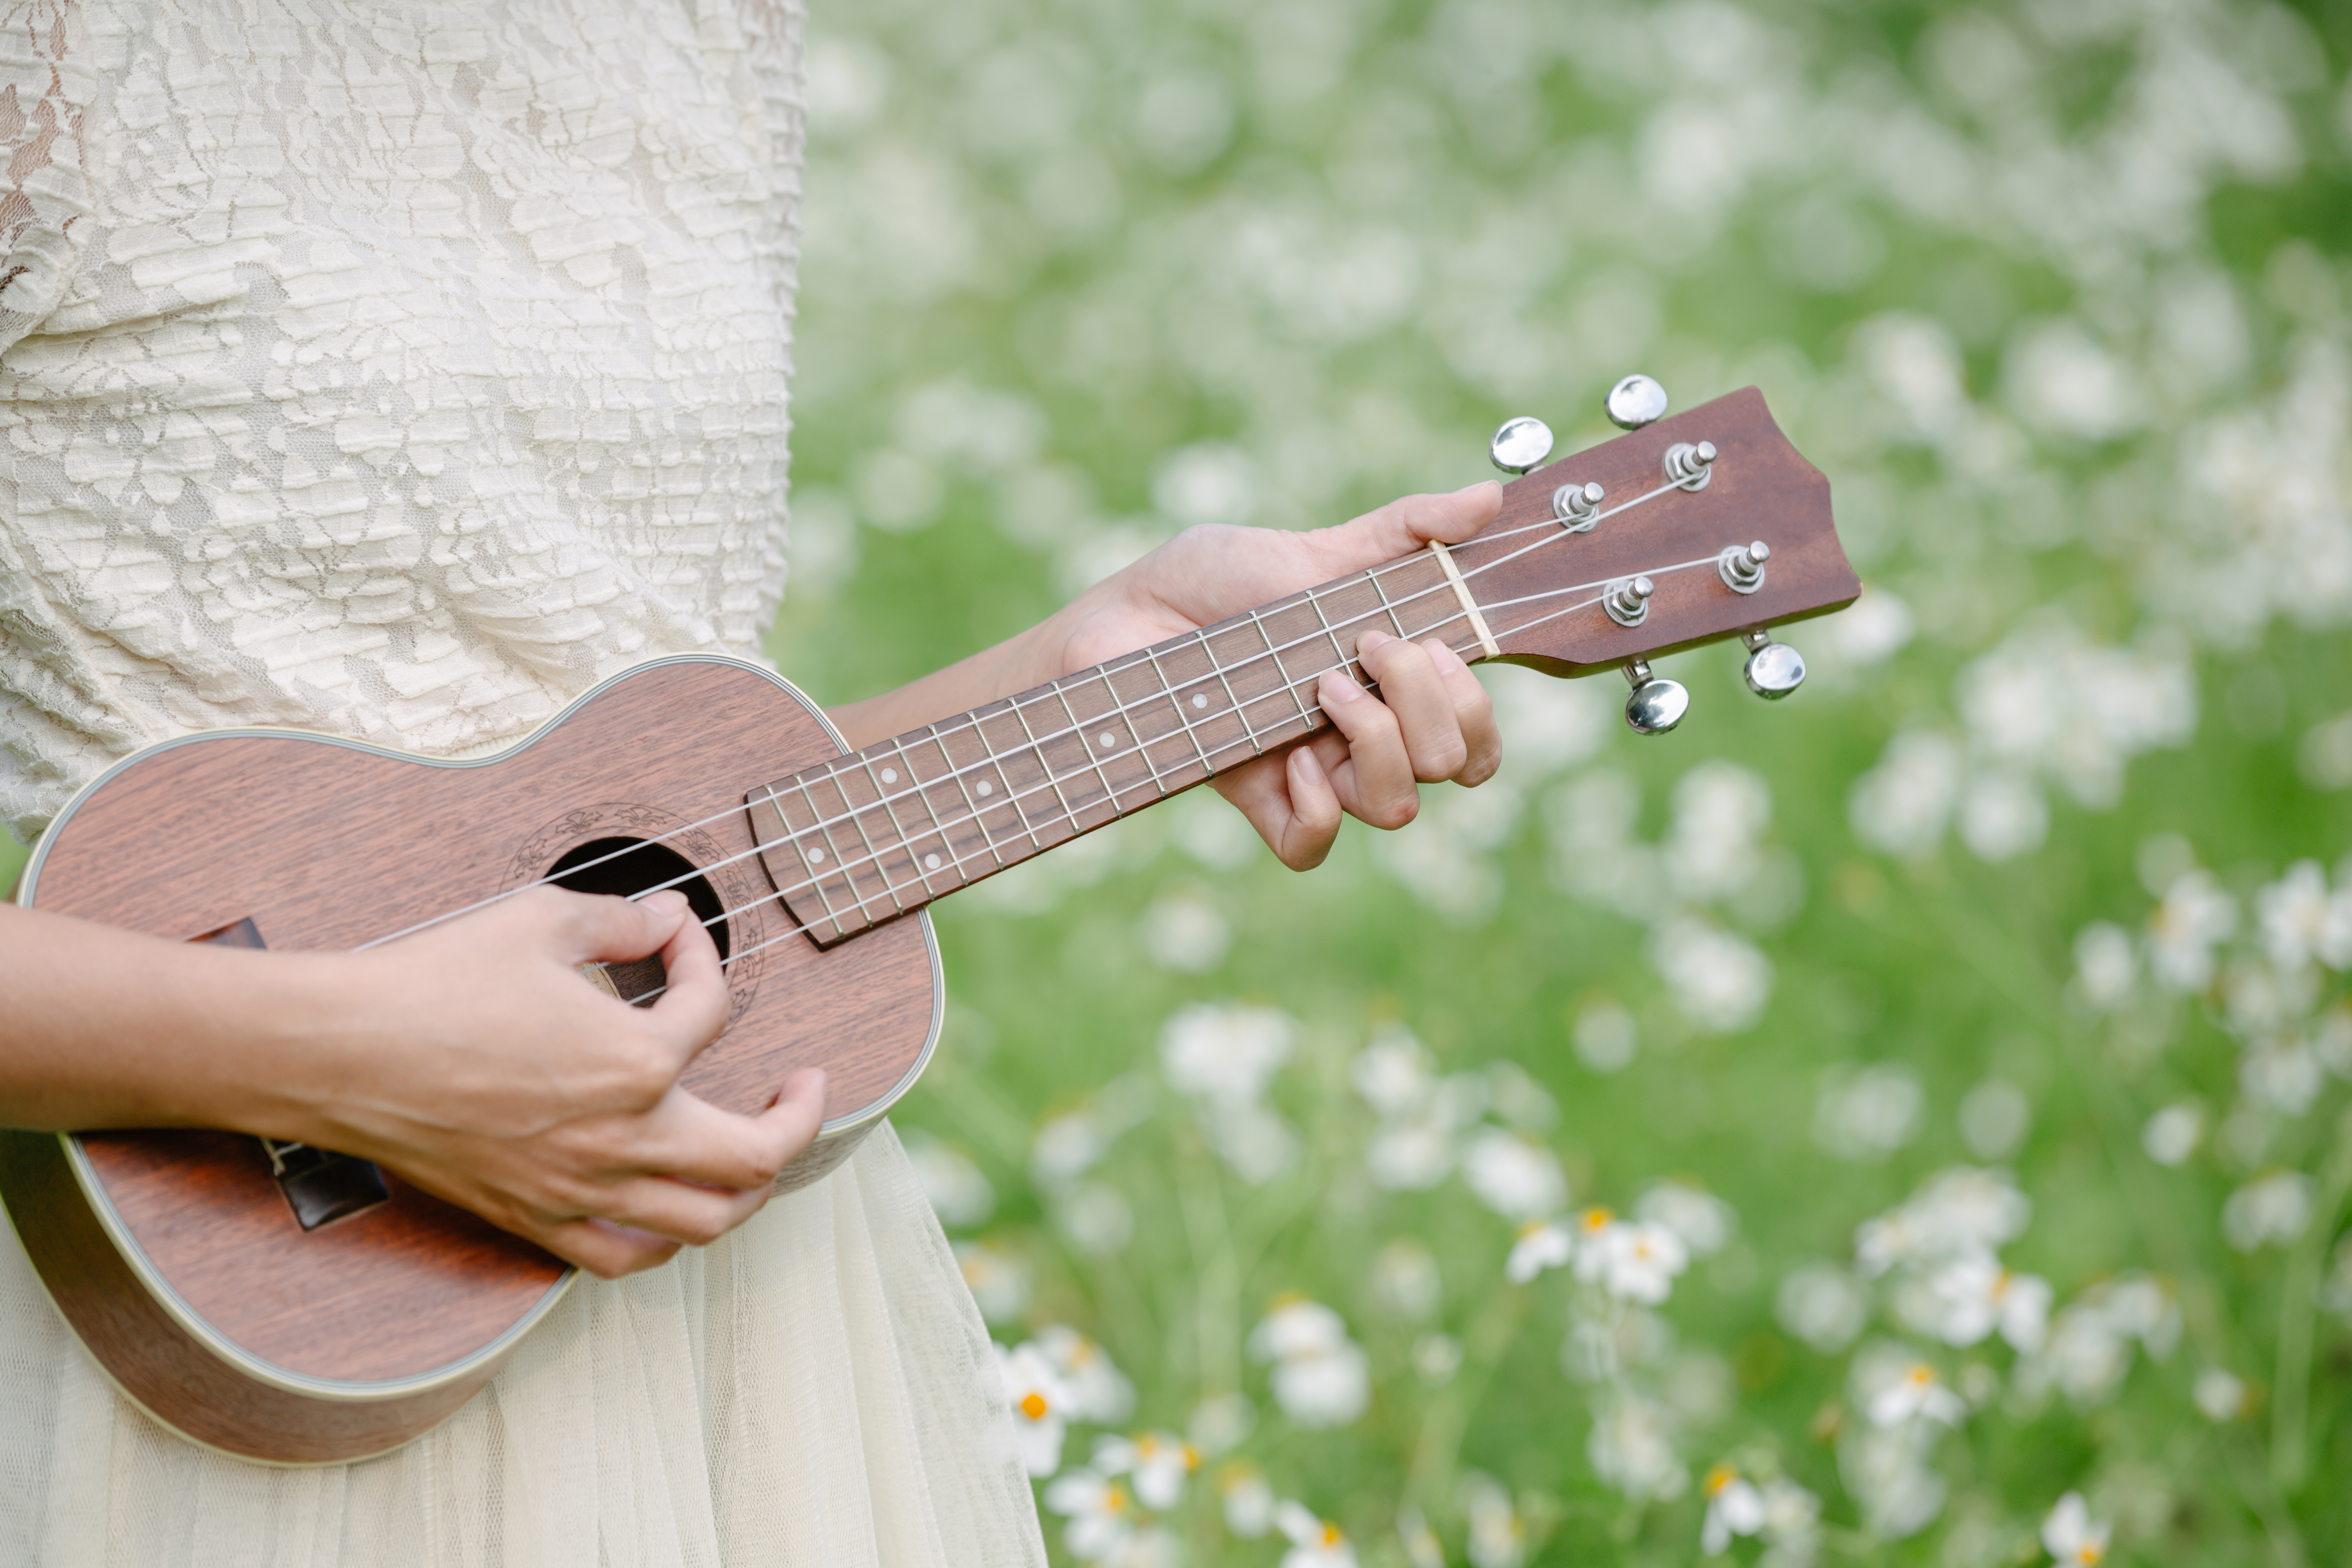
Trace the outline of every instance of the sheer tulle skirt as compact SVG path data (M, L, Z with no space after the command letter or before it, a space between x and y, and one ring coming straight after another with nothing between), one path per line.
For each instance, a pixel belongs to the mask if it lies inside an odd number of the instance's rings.
M0 1562L60 1568L291 1568L429 1564L467 1568L653 1568L656 1565L805 1564L832 1568L1043 1564L1035 1512L992 1369L987 1334L903 1151L887 1124L825 1183L780 1199L723 1242L617 1284L583 1279L491 1385L441 1428L394 1454L349 1466L290 1470L251 1465L197 1448L157 1426L116 1394L50 1308L12 1235L0 1236Z

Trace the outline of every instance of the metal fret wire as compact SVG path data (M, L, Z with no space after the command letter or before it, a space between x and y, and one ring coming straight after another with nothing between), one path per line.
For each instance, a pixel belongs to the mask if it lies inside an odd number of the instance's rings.
M776 936L744 949L722 961L722 968L742 958L801 934L806 928L792 912L788 905L782 905L782 913L791 923L789 928ZM1597 596L1570 605L1510 628L1514 632L1521 632L1562 616L1601 604L1601 598ZM745 905L721 912L720 919L749 910L764 903L776 902L782 905L787 893L781 891L759 898ZM666 984L645 992L636 994L626 999L632 1005L650 1000L663 994L668 987ZM954 858L952 865L959 868L965 859L976 858L977 851L972 855ZM1286 718L1276 724L1265 727L1270 731L1297 721ZM1688 568L1679 566L1661 569L1661 573ZM1710 556L1696 565L1711 563L1717 558ZM992 847L983 843L982 848L992 850ZM707 921L702 922L706 927L714 922Z
M452 920L514 896L556 881L557 878L551 875L513 889L507 889L362 943L351 951L365 951ZM1529 552L1570 536L1558 527L1556 520L1545 520L1493 534L1482 534L1468 543L1483 543L1489 540L1499 541L1532 531L1543 533L1545 537L1463 574L1465 580L1499 567ZM1401 619L1396 614L1396 606L1452 588L1450 583L1442 583L1414 593L1399 601L1391 602L1379 584L1381 574L1421 563L1423 553L1417 553L1368 568L1357 575L1371 585L1393 625L1399 627L1399 636L1403 637ZM646 844L658 844L677 836L732 816L740 807L731 806L727 809L694 822L686 824L656 837L567 869L562 875L571 875L633 852ZM764 851L773 846L759 846L691 872L640 890L629 896L633 900L658 891L673 888L708 871ZM1684 489L1681 484L1672 481L1597 514L1594 520L1596 523L1643 504L1670 491ZM1194 634L1194 638L1209 657L1212 668L1211 673L1223 689L1234 710L1238 711L1244 706L1234 695L1226 678L1226 667L1218 664L1213 652L1209 652L1205 633L1208 628L1202 628ZM837 846L833 843L830 828L845 817L824 818L814 807L813 798L811 804L814 821L809 827L792 831L789 837L795 838L807 832L823 831L829 847L835 855L837 864L841 864ZM989 752L987 762L993 763L999 761L997 754L979 729L980 717L977 710L969 714L959 716L966 721L966 726L980 735L983 748ZM1546 597L1581 591L1597 584L1580 584L1527 597L1531 598ZM1229 667L1237 670L1282 651L1270 647L1266 654L1253 655ZM1340 623L1338 630L1374 617L1377 612L1368 612ZM1467 618L1460 611L1432 625L1432 631L1454 620ZM833 762L820 764L838 790L839 786ZM1255 745L1255 732L1244 723L1244 731L1257 754L1263 754L1263 748ZM1285 649L1312 639L1324 633L1318 632L1281 646ZM1020 814L1025 829L1034 842L1037 837L1034 828L1028 827L1028 814L1023 810ZM1315 601L1319 590L1311 588L1301 592L1301 597L1307 602ZM1017 699L1006 699L1007 707L1019 718ZM1127 656L1129 662L1116 668L1121 669L1135 668L1133 656ZM870 806L854 808L844 816L853 818L856 811L871 809ZM1124 704L1114 711L1123 712L1137 704ZM789 820L779 808L778 815L789 829ZM803 782L798 785L805 798L808 795L806 785ZM1031 750L1034 751L1043 743L1032 739ZM1277 671L1286 675L1277 658L1275 661ZM845 875L845 886L854 893L855 889ZM1065 731L1048 735L1045 739L1058 739ZM1659 568L1653 574L1681 568ZM1269 693L1252 701L1264 701L1274 694ZM983 764L971 764L959 772L966 772ZM1020 721L1024 732L1029 732L1025 719ZM1527 626L1510 628L1515 632L1528 629ZM937 732L940 728L936 723L928 727ZM998 778L1003 779L1000 766ZM1544 620L1557 617L1549 615ZM845 793L844 805L848 805ZM1150 649L1140 651L1148 655ZM861 827L861 839L865 837ZM1542 623L1531 622L1528 626Z

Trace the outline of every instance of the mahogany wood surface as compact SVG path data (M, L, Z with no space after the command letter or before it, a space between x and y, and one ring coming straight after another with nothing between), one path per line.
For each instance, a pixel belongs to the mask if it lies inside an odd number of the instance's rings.
M696 1093L735 1110L761 1109L799 1066L827 1069L829 1120L863 1111L901 1086L927 1042L934 1007L932 959L923 928L908 921L822 952L781 913L752 847L741 798L748 785L839 752L824 727L789 690L733 661L685 659L646 666L607 688L519 750L474 765L432 764L296 734L201 736L152 752L98 788L50 830L31 896L37 908L184 940L250 919L272 951L344 950L533 880L582 842L660 836L704 871L730 910L731 1022L683 1078ZM85 1134L80 1144L134 1242L187 1304L222 1334L270 1363L312 1378L372 1384L426 1375L476 1351L530 1311L563 1276L563 1265L536 1247L394 1180L391 1201L306 1235L294 1221L257 1140L225 1133L178 1131ZM856 1136L828 1138L779 1184L796 1186L844 1157ZM152 1409L153 1394L111 1361L109 1369Z

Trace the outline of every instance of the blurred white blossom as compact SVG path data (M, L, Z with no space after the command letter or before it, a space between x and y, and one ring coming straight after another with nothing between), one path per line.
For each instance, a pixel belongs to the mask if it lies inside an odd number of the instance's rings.
M1826 1076L1816 1103L1813 1122L1814 1141L1826 1152L1844 1160L1879 1161L1911 1142L1920 1126L1926 1099L1916 1075L1899 1064L1881 1063L1860 1068L1834 1069Z
M1028 1269L1018 1258L986 1242L959 1240L953 1245L959 1268L984 1319L992 1325L1018 1321L1027 1306L1032 1289Z
M1272 1362L1272 1384L1276 1401L1297 1424L1308 1427L1343 1426L1356 1419L1368 1406L1370 1396L1369 1364L1363 1350L1349 1338L1343 1321L1331 1309L1302 1297L1287 1297L1278 1301L1251 1333L1250 1351L1256 1359Z
M2203 1110L2194 1101L2183 1101L2163 1108L2149 1117L2142 1131L2142 1147L2151 1160L2168 1167L2179 1166L2193 1153L2203 1135Z
M2273 963L2282 972L2292 973L2315 961L2335 970L2352 968L2352 885L2328 892L2326 872L2317 861L2305 859L2292 865L2281 879L2257 891L2255 904L2261 936Z
M1492 1478L1475 1470L1465 1477L1462 1487L1464 1512L1468 1522L1465 1552L1472 1568L1520 1568L1527 1557L1527 1530L1507 1489Z
M2194 868L2173 879L2149 920L2147 951L2149 972L2158 983L2176 992L2202 992L2214 979L2216 949L2236 932L2240 912L2235 900L2221 889L2210 872Z
M1011 1350L996 1346L997 1366L1003 1394L1011 1409L1019 1452L1028 1473L1034 1477L1050 1476L1058 1470L1067 1422L1075 1413L1067 1388L1053 1362L1039 1345L1028 1342Z
M1068 1325L1051 1324L1038 1330L1033 1343L1041 1350L1061 1382L1068 1418L1105 1426L1123 1424L1134 1411L1135 1389L1100 1345Z
M996 1202L993 1186L968 1156L947 1143L931 1137L909 1135L905 1141L908 1158L930 1204L944 1226L961 1227L982 1224L992 1212Z
M1570 1261L1574 1247L1571 1231L1555 1220L1534 1221L1522 1226L1505 1261L1505 1278L1513 1284L1526 1284L1548 1269L1562 1267Z
M1695 917L1677 914L1659 923L1646 945L1650 963L1667 984L1669 994L1686 1016L1699 1027L1716 1033L1738 1033L1752 1026L1760 1017L1772 988L1773 970L1769 960L1751 942Z
M1795 1268L1782 1280L1775 1298L1775 1317L1784 1329L1822 1354L1834 1354L1851 1345L1860 1334L1867 1321L1868 1299L1863 1288L1849 1271L1832 1264L1812 1263Z
M1521 1134L1490 1127L1475 1135L1462 1153L1464 1181L1481 1203L1507 1219L1522 1222L1544 1217L1557 1212L1567 1202L1567 1186L1557 1157L1545 1145Z
M1242 1539L1256 1539L1268 1533L1274 1527L1274 1515L1277 1500L1272 1487L1255 1467L1237 1462L1221 1469L1218 1484L1226 1527Z
M2284 1246L2299 1237L2311 1220L2313 1184L2309 1176L2295 1171L2276 1171L2248 1183L2231 1194L2221 1209L2222 1230L2231 1247L2247 1253L2267 1245Z
M1733 1237L1738 1218L1730 1204L1686 1181L1670 1180L1650 1187L1635 1205L1636 1216L1671 1231L1695 1257L1710 1257L1721 1251Z
M2192 1401L2200 1412L2211 1421L2221 1423L2235 1419L2245 1413L2249 1391L2243 1381L2222 1368L2209 1367L2200 1372L2192 1386Z
M2080 1492L2069 1491L2061 1498L2041 1527L2041 1541L2054 1562L2067 1568L2095 1568L2105 1557L2112 1529L2108 1523L2093 1520Z
M1285 1500L1276 1505L1273 1521L1291 1544L1281 1560L1280 1568L1356 1568L1357 1559L1349 1541L1336 1524L1324 1521L1295 1500Z
M1675 1424L1667 1407L1622 1385L1610 1393L1597 1407L1587 1447L1588 1458L1600 1480L1636 1500L1672 1500L1688 1486L1688 1470L1675 1450Z

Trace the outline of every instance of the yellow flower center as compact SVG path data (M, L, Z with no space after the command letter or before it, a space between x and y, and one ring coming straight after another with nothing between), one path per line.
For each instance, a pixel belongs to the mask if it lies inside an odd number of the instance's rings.
M1580 1218L1583 1228L1592 1233L1605 1228L1612 1221L1613 1215L1606 1207L1595 1206L1583 1211Z
M1738 1478L1738 1471L1727 1464L1718 1464L1710 1469L1704 1482L1704 1492L1706 1497L1713 1498Z
M1018 1406L1020 1412L1032 1421L1042 1420L1048 1412L1048 1403L1041 1394L1032 1391L1024 1396Z
M1914 1387L1923 1388L1933 1385L1936 1381L1936 1375L1932 1368L1924 1363L1916 1363L1908 1372L1907 1380Z
M1107 1512L1115 1514L1123 1511L1129 1504L1129 1497L1125 1488L1118 1483L1113 1482L1107 1489L1104 1506Z
M1327 1549L1338 1546L1344 1539L1343 1532L1334 1524L1326 1521L1322 1526L1321 1544Z
M2103 1560L2105 1553L2103 1546L2095 1542L2084 1542L2074 1552L2075 1561L2085 1568L2093 1568Z

